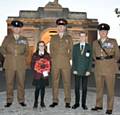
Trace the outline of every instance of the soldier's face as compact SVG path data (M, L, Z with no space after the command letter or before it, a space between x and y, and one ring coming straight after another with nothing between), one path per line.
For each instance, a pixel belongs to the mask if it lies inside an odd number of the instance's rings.
M58 33L61 33L65 31L66 30L66 26L62 25L58 25L57 28Z
M12 30L14 34L20 34L21 30L21 28L19 27L12 27Z
M108 32L107 30L103 30L99 31L100 38L107 38Z

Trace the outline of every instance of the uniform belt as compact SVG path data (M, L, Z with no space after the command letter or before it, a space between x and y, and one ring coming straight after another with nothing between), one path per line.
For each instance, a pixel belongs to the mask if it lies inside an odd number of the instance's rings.
M103 56L99 57L96 57L97 60L101 60L108 59L112 59L114 57L112 56Z

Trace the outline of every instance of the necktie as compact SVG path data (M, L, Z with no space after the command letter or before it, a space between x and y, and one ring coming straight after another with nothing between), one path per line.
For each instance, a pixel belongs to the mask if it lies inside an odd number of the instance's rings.
M81 52L83 50L84 46L82 44L81 47Z
M81 54L83 54L84 50L84 45L81 45L80 50Z

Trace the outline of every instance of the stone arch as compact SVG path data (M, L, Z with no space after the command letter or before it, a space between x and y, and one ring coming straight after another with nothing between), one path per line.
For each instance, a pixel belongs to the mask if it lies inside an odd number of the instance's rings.
M57 34L57 32L56 28L50 28L52 27L45 29L41 32L39 39L40 40L44 41L47 47L47 51L50 52L49 50L49 46L51 38L51 35L53 35Z
M40 34L39 40L40 40L44 41L47 45L49 43L51 39L51 35L53 35L57 34L57 32L56 28L52 28L51 27L44 29ZM87 34L88 32L89 31L82 28L77 27L73 27L71 28L67 28L68 33L72 36L73 40L73 42L78 42L79 41L78 34L80 31L86 31Z

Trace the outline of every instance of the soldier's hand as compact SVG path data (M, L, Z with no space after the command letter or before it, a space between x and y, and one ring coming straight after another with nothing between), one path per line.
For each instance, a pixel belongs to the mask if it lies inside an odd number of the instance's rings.
M70 64L72 67L72 60L70 60Z

